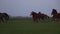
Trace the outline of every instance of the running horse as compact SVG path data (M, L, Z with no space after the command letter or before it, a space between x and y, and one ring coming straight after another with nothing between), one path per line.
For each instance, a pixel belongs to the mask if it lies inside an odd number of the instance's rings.
M52 9L52 14L51 12L52 18L54 21L55 21L60 19L60 13L58 13L56 9Z
M1 13L5 15L4 17L7 22L9 19L9 15L6 13Z
M42 12L37 13L33 11L32 11L30 15L32 15L33 20L38 22L38 20L42 19L40 20L45 20L43 19L48 18L50 17L45 14L40 13Z
M0 14L0 23L5 21L3 19L3 18L5 15L1 13Z
M39 17L38 15L40 21L41 18L43 20L49 18L49 16L40 12L38 13Z
M0 13L0 22L3 23L9 20L9 15L6 13Z
M32 15L33 22L34 21L36 21L37 23L38 19L38 14L36 12L32 11L30 15Z

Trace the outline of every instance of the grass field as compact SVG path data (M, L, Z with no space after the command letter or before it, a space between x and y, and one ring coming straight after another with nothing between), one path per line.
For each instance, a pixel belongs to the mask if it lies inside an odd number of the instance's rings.
M0 34L60 34L60 23L58 22L54 22L54 23L51 21L47 20L43 21L39 21L37 24L37 22L33 22L32 19L26 18L11 18L8 22L7 24L0 24Z

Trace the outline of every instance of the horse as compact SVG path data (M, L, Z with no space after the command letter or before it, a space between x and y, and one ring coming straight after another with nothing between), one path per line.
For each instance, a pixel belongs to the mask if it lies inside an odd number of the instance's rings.
M32 15L33 20L38 22L38 20L42 19L40 20L44 20L45 18L49 18L50 17L46 15L41 13L42 12L35 13L37 12L32 11L30 15Z
M4 22L4 17L5 15L1 13L0 14L0 22Z
M38 21L39 17L38 19L38 14L36 12L32 11L30 15L32 15L32 19L35 21Z
M9 19L9 15L6 13L1 13L5 15L4 17L7 22Z
M44 18L41 12L38 12L38 17L40 21L40 19L44 20Z
M52 18L54 21L59 20L60 18L60 13L58 13L56 9L52 9L52 11L51 15L53 15Z
M43 20L47 18L49 18L49 16L47 16L47 15L40 12L38 13L39 17L38 15L40 21L41 18Z
M4 22L3 23L7 21L8 19L9 21L9 15L6 13L0 13L0 22Z

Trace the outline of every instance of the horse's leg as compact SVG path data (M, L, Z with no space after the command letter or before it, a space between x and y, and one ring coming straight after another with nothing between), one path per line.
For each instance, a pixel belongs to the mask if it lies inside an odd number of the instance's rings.
M33 18L34 22L36 21L36 18Z
M41 19L44 20L43 16Z
M39 22L41 18L40 16L36 19L38 19Z
M53 17L52 20L53 22L51 23L55 23L57 20L58 19Z
M9 19L8 17L4 16L4 21L6 24Z
M7 23L8 20L7 17L4 17L5 24L6 23Z
M1 17L1 18L1 22L3 25L4 21L3 17Z
M38 22L38 18L33 18L34 22Z
M0 24L1 22L1 17L0 19Z

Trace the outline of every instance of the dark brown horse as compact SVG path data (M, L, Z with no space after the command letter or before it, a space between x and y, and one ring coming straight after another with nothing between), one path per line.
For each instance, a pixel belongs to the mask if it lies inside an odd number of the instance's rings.
M37 21L41 19L44 20L45 18L49 18L50 17L46 15L41 13L42 12L37 13L33 11L32 10L31 14L34 21Z
M52 11L51 15L53 15L52 18L54 21L57 20L59 20L60 18L60 13L58 13L56 9L52 9Z
M47 16L47 15L40 12L38 13L39 17L38 15L40 21L41 18L43 20L49 18L49 16Z
M32 11L30 15L32 15L32 19L35 21L39 20L38 19L38 14L36 12Z

